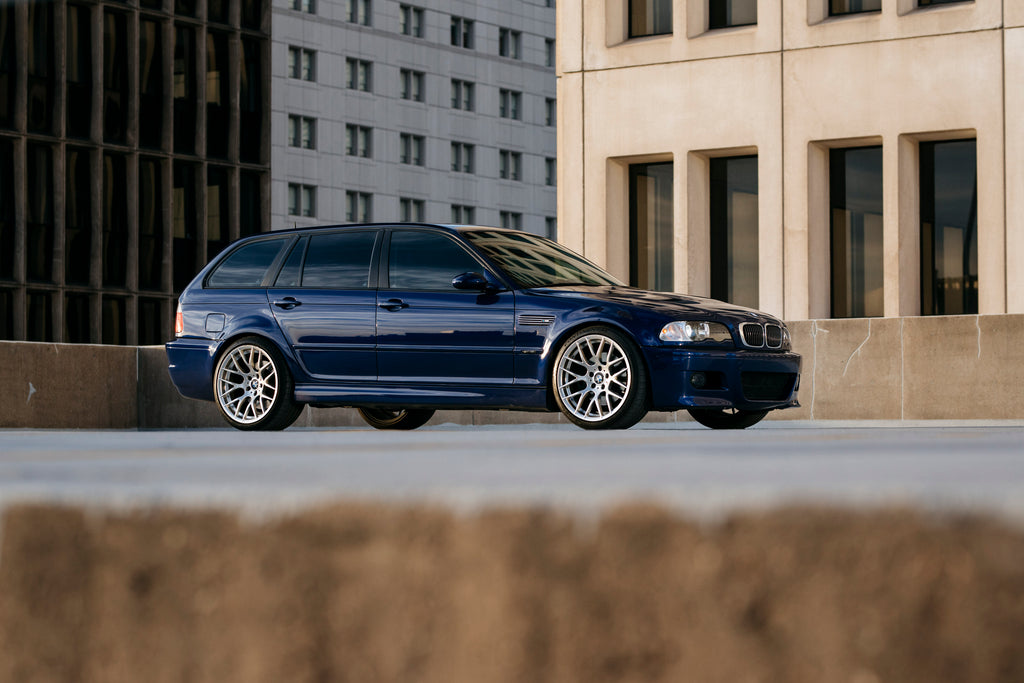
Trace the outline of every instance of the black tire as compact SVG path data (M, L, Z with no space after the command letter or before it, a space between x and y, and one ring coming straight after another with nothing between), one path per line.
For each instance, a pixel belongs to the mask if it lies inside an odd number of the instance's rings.
M384 430L410 430L418 428L430 420L435 411L427 409L399 409L395 410L378 408L357 408L361 416L373 428Z
M636 345L628 335L613 328L604 326L594 326L577 331L564 341L554 359L551 374L552 390L559 409L571 422L585 429L629 429L647 414L648 377L641 355Z
M216 365L213 378L214 399L224 419L232 426L240 430L282 430L293 424L301 413L304 406L294 401L294 382L283 356L274 344L259 337L252 336L239 339L229 345L221 355Z
M714 429L744 429L757 423L763 419L769 411L749 411L737 409L687 409L695 421L707 427Z

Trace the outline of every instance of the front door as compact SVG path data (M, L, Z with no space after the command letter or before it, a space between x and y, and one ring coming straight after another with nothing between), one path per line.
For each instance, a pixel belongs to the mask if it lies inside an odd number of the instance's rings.
M377 296L378 375L380 380L404 384L511 384L513 380L514 295L512 291L489 293L456 290L452 284L452 278L467 272L483 273L485 267L452 236L427 230L397 229L391 232L386 275Z

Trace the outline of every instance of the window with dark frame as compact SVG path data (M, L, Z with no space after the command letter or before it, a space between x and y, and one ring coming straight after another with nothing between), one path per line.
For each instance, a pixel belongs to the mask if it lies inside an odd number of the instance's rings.
M499 89L499 117L517 120L521 120L521 109L522 93L518 91L503 89Z
M371 26L371 0L346 0L346 15L348 22L365 26Z
M920 236L921 315L978 314L978 200L976 139L920 142L919 149L920 198L921 231Z
M882 146L838 148L829 150L830 214L831 318L878 317L883 316L883 205Z
M840 16L881 11L881 0L829 0L829 16Z
M347 82L347 88L367 92L372 92L372 62L353 58L346 58Z
M425 166L425 136L417 135L406 133L400 135L400 163L405 164L419 166Z
M709 30L753 25L757 25L757 0L708 0L708 14Z
M521 32L506 28L501 28L499 31L499 56L514 59L521 59Z
M451 45L468 49L473 49L474 45L474 21L456 16L451 16Z
M657 291L673 291L674 283L673 194L673 166L672 161L629 165L629 207L630 285Z
M372 128L367 126L362 126L354 124L346 124L346 154L350 156L357 156L365 158L372 158Z
M475 146L471 144L458 142L451 142L451 170L455 172L468 173L473 173L475 166L474 160L475 152Z
M93 90L91 24L89 7L69 4L67 8L66 27L67 39L66 132L69 137L88 140L91 135L92 94ZM5 10L0 10L0 64L0 94L11 88L2 88L5 70L5 47L8 42L13 49L13 25L3 25ZM141 21L140 26L140 53L145 55L150 43L147 25L154 22ZM4 120L2 111L13 105L13 99L0 104L0 121ZM146 108L146 90L140 86L140 107ZM140 112L140 128L144 127L145 122ZM9 38L3 35L6 31L12 31ZM145 65L146 61L142 59L140 64ZM144 75L140 72L140 81Z
M366 192L346 191L346 220L349 222L358 222L363 223L372 221L372 194Z
M628 15L628 37L633 38L649 36L671 34L673 30L672 23L672 0L629 0Z
M475 83L458 79L451 79L451 98L452 108L467 111L474 111L475 107L474 98Z
M139 52L140 66L138 74L139 82L139 146L158 150L163 148L164 100L164 75L163 32L161 23L154 19L139 18ZM77 113L73 116L88 121L89 117Z
M425 89L425 73L420 71L416 71L409 69L400 69L400 95L401 99L419 102L423 102L425 97L424 93Z
M405 198L400 198L400 218L401 222L423 222L425 214L425 201L421 199Z
M424 10L421 8L415 7L408 5L400 5L400 30L401 34L419 38L423 38Z
M710 297L753 309L759 307L758 192L758 156L712 158L709 163L710 187L709 207L710 231Z

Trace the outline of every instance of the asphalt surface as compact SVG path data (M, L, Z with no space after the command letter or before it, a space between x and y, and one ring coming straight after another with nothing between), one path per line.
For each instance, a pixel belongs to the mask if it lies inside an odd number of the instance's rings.
M656 502L702 517L785 504L825 504L847 506L914 506L943 511L992 513L1024 524L1024 421L993 422L863 423L766 422L745 431L711 431L691 423L644 424L624 432L591 432L564 425L490 426L429 426L413 432L386 432L369 429L293 429L276 433L246 433L229 430L123 431L0 430L0 507L26 502L58 502L114 507L188 506L237 508L255 515L280 513L339 499L438 503L465 510L524 504L588 511L623 502Z

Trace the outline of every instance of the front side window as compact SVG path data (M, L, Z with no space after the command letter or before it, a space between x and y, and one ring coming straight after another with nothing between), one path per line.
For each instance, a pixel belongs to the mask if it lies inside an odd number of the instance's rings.
M756 156L711 158L710 165L710 247L711 297L734 304L756 308L759 302L758 276L758 160Z
M831 313L833 318L874 317L883 315L883 215L882 146L856 148L832 149L829 156L830 192Z
M305 288L338 289L366 289L369 285L370 264L377 233L373 231L355 231L312 236L306 254L301 284Z
M829 0L829 16L839 16L853 14L881 11L881 0Z
M275 240L264 240L245 245L232 252L216 269L207 281L207 286L214 288L255 288L261 286L267 271L278 255L286 240L277 239Z
M975 139L921 143L919 150L921 238L921 313L926 315L978 314L977 168Z
M668 34L672 33L672 0L629 0L629 37L633 38L647 36Z
M708 17L710 30L740 26L757 25L757 0L708 0Z
M631 164L629 176L630 252L630 286L659 291L673 291L674 252L673 225L673 162Z
M397 231L392 234L389 252L389 285L391 289L454 291L451 282L454 277L467 272L479 272L483 267L464 249L451 239L443 235L417 231Z

